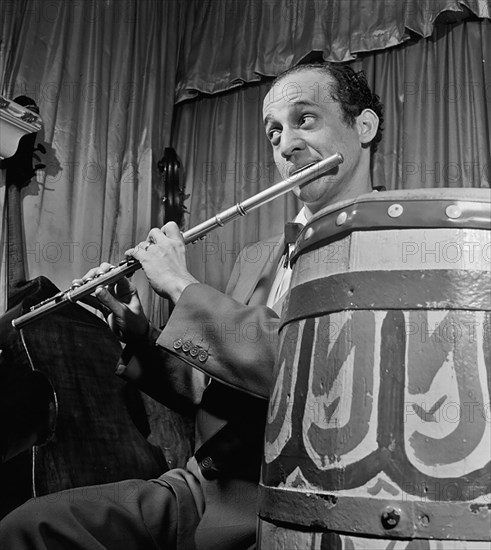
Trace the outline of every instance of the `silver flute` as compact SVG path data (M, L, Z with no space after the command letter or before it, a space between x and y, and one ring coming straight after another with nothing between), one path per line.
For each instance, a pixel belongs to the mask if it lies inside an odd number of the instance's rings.
M295 187L304 185L322 176L335 168L343 162L343 157L340 153L336 153L331 156L317 163L310 164L295 172L286 179L219 213L205 221L186 231L182 234L185 244L194 242L205 237L211 230L224 225L280 196L284 195ZM110 285L125 277L129 276L142 267L137 260L130 258L124 260L107 272L88 280L80 285L73 285L70 289L60 292L48 299L31 307L29 311L12 321L12 325L17 329L21 329L29 323L61 308L70 303L74 303L93 293L97 287Z

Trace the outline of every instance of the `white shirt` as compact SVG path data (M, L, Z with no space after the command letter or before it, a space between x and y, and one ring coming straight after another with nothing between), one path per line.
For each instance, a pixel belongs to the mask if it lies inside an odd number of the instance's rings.
M271 290L266 305L279 313L281 308L282 300L289 288L292 274L292 270L289 263L284 268L285 259L285 255L283 255L279 264ZM306 225L313 215L304 205L294 220L295 223ZM290 255L294 249L294 245L290 244L288 247L288 254ZM374 189L372 192L377 193L378 191Z
M283 255L278 266L273 283L268 298L266 305L274 310L274 305L280 302L288 290L291 282L292 271L289 262L286 267L284 266L285 260L285 255ZM308 220L311 216L310 212L304 207L303 207L295 218L293 223L298 223L303 225L307 224ZM294 248L294 244L288 244L288 254L291 254Z

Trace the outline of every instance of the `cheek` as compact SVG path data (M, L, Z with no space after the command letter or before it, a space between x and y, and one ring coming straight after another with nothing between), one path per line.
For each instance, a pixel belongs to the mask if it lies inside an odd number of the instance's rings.
M274 149L273 150L273 157L276 164L283 164L285 161L284 157L281 155L277 147Z
M340 141L341 145L345 151L346 154L350 156L355 156L361 149L361 145L357 134L353 129L348 133L344 133Z
M340 165L340 174L348 173L354 169L355 169L359 162L360 156L362 151L361 146L356 146L356 144L351 143L345 147L344 154L345 159L342 165Z
M285 167L287 163L286 159L278 152L275 151L273 154L273 158L278 171L279 171L282 177L282 178L286 177L285 172Z

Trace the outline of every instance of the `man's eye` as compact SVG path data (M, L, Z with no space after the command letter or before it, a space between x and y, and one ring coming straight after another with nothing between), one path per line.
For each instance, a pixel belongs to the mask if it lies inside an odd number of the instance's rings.
M300 125L302 125L309 124L313 122L315 117L314 116L309 114L305 114L300 117Z
M270 141L274 141L278 139L281 133L279 129L274 128L274 129L269 130L267 133L268 138Z

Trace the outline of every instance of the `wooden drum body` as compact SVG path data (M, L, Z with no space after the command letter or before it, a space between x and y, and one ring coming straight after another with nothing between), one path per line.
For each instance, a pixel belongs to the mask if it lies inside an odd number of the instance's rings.
M280 351L275 371L266 431L265 451L260 490L260 543L262 549L443 549L489 549L491 509L491 368L490 191L471 189L436 189L389 192L365 195L352 202L340 203L317 214L299 236L293 260L292 285L283 310L280 334Z

